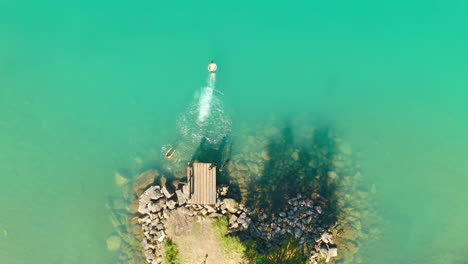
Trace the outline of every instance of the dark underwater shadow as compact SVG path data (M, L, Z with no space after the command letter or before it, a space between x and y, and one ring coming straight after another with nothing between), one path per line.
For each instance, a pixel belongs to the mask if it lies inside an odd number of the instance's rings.
M255 211L261 211L273 213L277 213L281 211L285 208L287 200L295 196L299 193L310 196L315 193L319 195L322 199L326 213L323 219L324 223L333 223L336 218L336 198L331 196L335 193L337 187L333 180L329 178L328 172L333 170L333 157L336 153L336 148L333 136L333 129L329 126L316 127L313 132L313 135L301 135L301 138L305 138L309 140L296 140L296 136L290 121L286 121L280 126L283 127L280 134L269 138L266 150L270 159L265 161L263 173L258 179L251 182L248 187L247 205Z

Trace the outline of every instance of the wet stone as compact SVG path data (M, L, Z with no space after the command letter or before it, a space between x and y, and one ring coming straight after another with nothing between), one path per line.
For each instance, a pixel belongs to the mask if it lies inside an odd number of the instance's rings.
M168 200L166 204L168 209L171 210L175 209L176 203L176 201L172 200Z
M186 204L187 200L186 200L185 196L181 190L176 190L176 194L178 202L179 205L183 205Z

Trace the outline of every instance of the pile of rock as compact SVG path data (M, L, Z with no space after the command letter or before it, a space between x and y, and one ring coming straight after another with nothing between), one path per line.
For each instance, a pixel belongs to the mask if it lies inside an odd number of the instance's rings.
M249 235L258 241L262 239L268 249L274 246L280 246L285 237L292 235L299 241L299 246L304 249L307 249L307 255L310 259L311 263L318 263L320 257L326 258L327 263L333 257L337 257L337 248L332 234L322 222L321 217L324 213L322 206L319 201L308 198L300 194L289 200L288 199L286 210L269 217L264 213L252 214L253 224L249 217L244 214L250 210L247 210L239 216L232 214L230 220L231 228L238 228L239 219L244 219L240 222L246 223L245 227L250 226ZM317 199L323 199L323 198L317 195Z
M233 199L227 198L223 199L219 197L227 195L228 188L225 186L218 187L218 202L214 205L206 205L188 204L189 190L187 185L182 184L181 188L172 189L166 185L161 186L157 185L151 186L140 195L138 211L140 214L138 221L142 226L142 230L144 237L141 242L147 262L153 264L157 264L162 263L163 259L161 250L166 236L167 220L169 215L169 211L174 210L184 211L183 214L187 217L201 216L216 217L229 214L238 215L237 220L231 227L237 230L245 230L249 227L250 219L246 214L245 207L241 206Z
M337 250L332 233L323 225L320 217L324 212L320 202L299 194L287 202L288 206L286 210L270 217L263 213L255 213L249 208L231 198L221 198L227 194L227 187L223 186L218 188L218 196L216 204L208 205L188 204L189 193L188 186L184 185L180 188L172 190L166 185L161 186L155 185L143 192L139 198L139 205L138 212L141 214L138 221L142 226L144 237L141 243L148 263L157 264L162 263L163 259L161 250L162 244L166 237L166 225L170 210L184 210L185 217L202 216L215 218L225 215L229 220L229 227L232 232L239 232L254 239L266 242L267 247L279 246L286 236L291 235L299 240L300 247L307 250L311 263L318 263L320 258L324 258L327 262L333 257L337 257Z

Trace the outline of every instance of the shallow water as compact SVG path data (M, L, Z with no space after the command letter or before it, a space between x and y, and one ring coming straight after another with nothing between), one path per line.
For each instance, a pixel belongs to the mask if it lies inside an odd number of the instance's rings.
M0 259L2 263L105 263L113 255L106 250L105 240L112 230L104 204L108 195L115 191L114 172L119 169L134 166L134 159L152 148L157 149L175 139L177 120L207 80L206 64L213 58L219 65L217 87L222 93L234 127L243 122L254 123L272 117L282 121L310 116L336 130L351 143L355 152L361 152L365 181L376 186L379 208L384 219L381 225L383 235L378 242L366 249L366 263L462 263L468 257L463 247L468 244L467 231L468 147L467 87L468 3L454 1L394 1L386 3L363 1L325 3L293 2L194 2L185 4L149 1L136 4L122 1L104 2L18 1L0 2L0 202Z

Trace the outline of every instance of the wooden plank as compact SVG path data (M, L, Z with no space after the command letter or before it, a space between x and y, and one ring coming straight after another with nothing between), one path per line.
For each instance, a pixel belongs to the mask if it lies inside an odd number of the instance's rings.
M192 185L190 202L193 204L214 204L216 201L216 167L210 168L212 164L208 163L193 163L190 174L190 169L188 169L189 180Z

